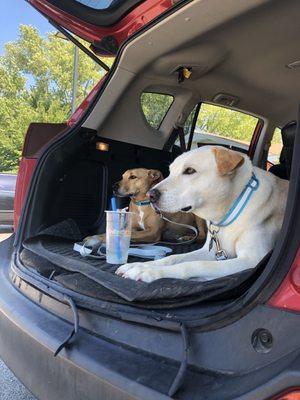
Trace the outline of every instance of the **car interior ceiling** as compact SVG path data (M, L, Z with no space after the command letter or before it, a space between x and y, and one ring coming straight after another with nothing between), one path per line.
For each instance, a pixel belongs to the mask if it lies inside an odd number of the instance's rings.
M212 102L220 87L224 93L232 93L240 99L237 108L270 120L270 131L295 119L299 94L298 72L284 66L297 54L295 36L300 30L297 17L300 10L299 2L293 0L286 3L275 1L270 5L261 0L254 6L236 3L229 10L227 2L212 4L219 12L212 18L207 18L200 1L196 0L165 21L136 37L124 50L110 82L81 128L53 150L47 157L41 170L31 203L31 211L27 217L25 239L29 238L62 221L71 220L75 222L82 236L104 230L104 212L112 195L112 184L117 181L125 170L136 167L155 168L167 175L169 165L179 152L165 151L163 147L175 126L181 126L198 101ZM141 108L140 97L143 90L171 94L175 99L158 132L148 125ZM84 277L79 288L73 285L78 273L64 272L49 262L34 262L37 258L26 248L23 252L23 262L46 277L51 276L51 268L56 270L56 280L74 290L83 290L88 287L89 294L97 292L94 285ZM272 173L289 178L295 132L295 123L290 123L282 129L283 148L279 166L274 166ZM229 294L220 297L218 292L214 298L215 305L232 301L252 284L254 278L245 277ZM193 66L192 78L179 84L176 69L180 66ZM188 21L197 17L197 22L182 30L174 29L180 21ZM278 32L273 20L284 20L286 27ZM99 151L96 147L97 142L108 143L108 151ZM256 275L266 263L267 259L256 270ZM267 57L267 49L272 47L274 51ZM173 40L168 40L170 31L174 32ZM254 33L252 28L254 18L256 28ZM144 57L145 45L148 51ZM148 46L150 36L152 45ZM274 36L277 41L274 48ZM111 301L117 301L114 296Z
M281 127L290 121L295 120L299 98L299 70L287 67L291 62L297 60L298 46L294 38L299 36L300 30L297 20L300 4L296 1L282 2L278 1L268 2L257 2L262 4L249 10L240 10L241 2L236 3L234 11L226 2L213 2L209 12L213 13L215 6L218 11L214 17L208 18L201 6L201 2L193 1L179 13L134 39L124 50L119 64L115 71L113 80L95 107L95 111L85 121L84 126L99 131L101 135L114 139L124 140L129 141L136 132L137 126L131 125L136 123L138 94L155 85L191 94L199 100L212 101L219 92L235 95L239 100L237 108L256 115L265 117L275 125ZM181 65L193 67L192 76L178 85L176 71ZM153 133L150 129L143 135L135 138L139 144L151 147L161 146L161 142L158 138L156 143L150 142ZM162 142L169 136L172 125L162 130ZM182 111L190 102L185 96L180 99ZM176 29L186 18L191 24L180 30ZM118 119L112 112L112 103L117 104ZM129 123L120 126L120 118L124 115ZM174 119L182 117L174 105ZM281 30L274 26L273 20L281 21ZM229 19L227 12L237 17ZM197 29L193 23L193 19L197 20ZM168 32L173 32L171 41ZM125 89L127 96L121 96Z

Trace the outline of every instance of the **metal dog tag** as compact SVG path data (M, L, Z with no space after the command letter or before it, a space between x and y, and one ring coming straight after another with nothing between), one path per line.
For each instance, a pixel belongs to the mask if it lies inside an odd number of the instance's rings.
M217 251L215 255L217 261L221 261L229 259L228 258L228 256L225 250L219 250L221 251Z
M211 251L213 247L214 242L215 243L217 247L217 236L218 228L214 229L210 223L209 229L208 227L210 235L211 239L210 237L209 247L209 251Z

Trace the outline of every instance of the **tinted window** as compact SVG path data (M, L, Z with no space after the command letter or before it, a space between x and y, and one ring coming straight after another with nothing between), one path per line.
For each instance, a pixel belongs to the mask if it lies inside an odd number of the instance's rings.
M256 126L259 118L234 110L209 104L202 103L195 126L191 148L196 148L204 144L216 145L221 144L235 148L236 147L245 151L247 151ZM186 136L190 131L195 110L194 109L185 123L184 130ZM179 139L177 139L175 144L180 145Z
M163 120L174 100L173 96L163 94L144 92L141 97L141 104L144 115L147 121L153 128L158 130Z
M203 143L216 144L221 143L235 146L237 143L241 148L248 149L252 137L257 123L258 119L250 115L230 109L209 104L202 104L197 120L194 134L192 147L197 147L199 143Z
M269 150L268 155L268 161L273 164L278 164L281 151L283 146L282 142L281 131L278 127L274 131L274 132Z
M76 0L77 2L87 6L91 8L98 9L98 10L110 8L110 7L115 6L113 5L117 3L120 1L112 0Z

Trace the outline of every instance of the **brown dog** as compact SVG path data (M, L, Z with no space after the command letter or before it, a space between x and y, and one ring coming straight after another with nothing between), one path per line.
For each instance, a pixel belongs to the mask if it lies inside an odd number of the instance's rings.
M132 241L137 242L146 242L150 243L163 240L173 241L191 234L191 231L167 222L160 217L151 206L147 193L155 185L164 179L161 172L157 170L140 168L128 170L123 174L122 179L113 186L114 194L119 197L130 197L131 199L129 207L129 211L133 213L132 228ZM206 235L206 225L205 221L191 213L178 212L173 214L168 213L164 213L164 216L173 221L183 224L191 225L198 228L198 239L203 240Z

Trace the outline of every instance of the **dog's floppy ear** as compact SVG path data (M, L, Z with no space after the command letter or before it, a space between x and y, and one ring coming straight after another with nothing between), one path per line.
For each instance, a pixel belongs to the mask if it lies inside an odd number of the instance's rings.
M148 173L149 178L150 178L153 183L158 183L164 179L162 173L158 170L149 170Z
M214 147L212 150L214 154L219 174L223 176L224 175L229 174L239 167L244 163L244 158L242 155L235 151L229 150L225 148L221 147Z

